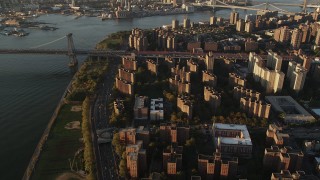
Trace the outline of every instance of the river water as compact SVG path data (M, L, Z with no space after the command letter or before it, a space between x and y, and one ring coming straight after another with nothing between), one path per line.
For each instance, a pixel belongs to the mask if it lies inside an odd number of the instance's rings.
M0 55L0 160L0 179L7 180L21 179L21 178L35 148L60 98L72 76L69 71L68 66L68 57L56 55ZM208 21L210 16L215 15L211 12L201 12L187 15L176 15L152 17L141 18L126 20L113 20L101 21L100 19L92 17L82 17L76 20L74 16L50 15L43 15L35 20L54 24L59 29L55 31L28 30L31 35L24 37L0 36L0 48L29 48L53 41L69 33L73 33L75 47L84 49L93 48L95 44L109 34L122 30L129 30L136 27L141 28L152 28L161 26L165 24L170 24L172 19L178 19L182 23L185 16L195 22L202 21ZM43 47L61 49L67 47L67 39L59 41ZM229 17L230 10L217 11L215 16L220 16L225 18ZM252 12L239 11L242 18L245 13L254 13ZM299 11L300 8L291 7L290 11ZM86 57L77 57L81 62ZM282 2L290 2L290 0L283 0Z

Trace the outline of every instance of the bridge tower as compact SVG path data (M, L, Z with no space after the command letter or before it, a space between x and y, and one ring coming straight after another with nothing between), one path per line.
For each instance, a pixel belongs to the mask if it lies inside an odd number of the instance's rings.
M210 5L212 6L213 10L214 12L215 10L215 5L217 4L216 0L210 0Z
M265 4L265 10L269 10L269 3L268 0Z
M303 5L303 12L306 13L307 11L307 0L304 0Z
M69 63L69 67L75 67L79 64L78 63L76 56L74 44L72 36L72 33L70 33L67 35L68 43L68 54L70 62Z

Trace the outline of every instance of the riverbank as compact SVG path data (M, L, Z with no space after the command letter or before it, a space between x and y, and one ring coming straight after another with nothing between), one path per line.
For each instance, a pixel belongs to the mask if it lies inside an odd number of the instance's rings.
M26 180L30 179L33 172L34 171L38 161L39 161L40 156L45 144L46 143L49 136L51 130L59 114L61 108L65 103L64 102L65 97L67 94L69 87L70 89L71 83L72 82L70 82L63 94L62 97L59 102L43 134L35 150L27 167L22 179L25 180Z
M91 133L87 132L90 128L84 123L84 117L82 103L85 96L90 96L94 94L97 85L103 78L103 76L107 69L108 60L104 59L93 59L89 58L82 65L79 71L74 76L65 91L52 117L49 122L47 127L40 140L22 179L55 179L61 176L83 177L75 179L81 179L85 178L86 174L94 174L91 171L92 168L88 168L87 162L94 162L94 160L89 160L87 154L93 154L88 152L88 147L92 146L92 142L88 142L88 137ZM88 117L85 120L88 121Z

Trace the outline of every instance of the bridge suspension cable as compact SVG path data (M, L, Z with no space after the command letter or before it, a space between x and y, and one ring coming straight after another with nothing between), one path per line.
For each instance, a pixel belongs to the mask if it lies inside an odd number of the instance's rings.
M270 4L268 5L280 11L285 12L290 12L286 10L285 10L275 6L276 5Z
M252 8L261 6L265 6L266 4L267 3L263 3L261 4L256 5L252 6L249 6Z
M230 6L230 5L221 1L217 0L215 1L218 2L222 4L223 5Z
M29 48L32 49L37 49L37 48L45 46L56 42L66 38L66 36L64 36L62 37L57 39L50 42L46 43L36 46Z

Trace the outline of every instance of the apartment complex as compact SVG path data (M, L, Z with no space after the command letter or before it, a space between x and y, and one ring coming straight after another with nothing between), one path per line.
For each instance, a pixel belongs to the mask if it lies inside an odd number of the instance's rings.
M274 52L270 51L268 51L267 60L267 68L272 69L270 70L281 71L282 64L283 58L281 56Z
M177 143L181 145L184 145L189 138L189 134L190 128L191 127L179 124L163 123L161 124L160 125L160 140L166 142Z
M198 171L201 177L202 178L206 180L217 179L233 179L236 177L238 168L238 158L234 157L231 158L222 156L221 153L216 152L213 156L204 155L200 154L198 156Z
M179 79L179 76L177 75L173 76L175 77L170 77L169 80L170 88L178 91L179 94L186 93L190 93L191 91L191 83L187 81L184 81L184 79Z
M307 73L307 69L301 66L301 64L299 64L293 61L290 61L288 67L287 74L287 78L290 83L290 88L297 93L298 93L303 89Z
M134 119L137 120L148 120L149 107L148 106L149 101L148 97L144 96L137 96L139 97L135 97L134 112Z
M143 143L143 146L146 147L149 145L150 138L149 131L148 129L143 127L144 126L140 126L137 128L129 128L121 129L119 132L120 141L125 144L136 144L140 139Z
M179 65L175 66L177 67L171 68L171 73L174 77L175 76L177 75L179 79L182 79L180 80L189 82L191 81L190 77L191 79L191 72L189 71L187 71L186 67L182 66L184 67L180 67Z
M253 77L256 82L260 82L261 86L265 88L266 89L266 93L276 93L281 91L283 86L285 76L283 72L279 71L281 70L282 58L274 53L270 52L268 53L267 66L265 63L262 58L255 53L251 52L249 56L248 71L249 73L253 73Z
M187 28L185 29L190 28L191 25L190 20L191 19L185 18L184 17L183 24L183 28Z
M236 86L241 86L245 87L246 85L247 80L245 78L235 74L236 73L229 73L229 85L233 87Z
M116 78L116 87L119 91L120 92L124 94L133 95L134 93L133 83L132 85L131 83L121 79L117 77Z
M262 94L258 92L251 89L244 88L243 86L236 86L235 88L234 86L233 93L233 98L239 100L244 97L256 98L254 99L259 100L260 100L261 95Z
M207 41L209 42L205 42L204 47L204 51L208 52L213 51L214 52L218 51L218 43L217 42Z
M122 64L123 68L127 70L136 71L137 69L137 60L136 62L135 57L131 57L130 56L126 57L123 57L122 60Z
M186 67L182 67L180 68L178 64L176 67L171 68L172 77L169 78L169 80L170 88L173 89L177 90L179 94L186 93L190 93L191 91L191 85L190 81L191 76L191 72L186 70Z
M198 68L199 68L198 64L192 60L188 60L187 62L187 66L189 70L189 72L193 73L197 73L198 72Z
M291 32L288 26L284 26L280 28L279 28L274 31L274 37L275 41L285 43L289 41L291 34Z
M204 100L210 104L211 108L215 110L220 106L221 102L221 94L213 89L212 87L206 86L204 88Z
M172 29L178 29L179 27L179 21L175 19L173 19L172 22Z
M271 108L271 104L268 103L262 100L257 100L256 98L250 97L244 97L240 98L240 109L246 112L248 116L253 117L265 118L268 119L270 114Z
M298 30L297 28L293 30L292 33L290 47L295 50L299 49L302 42L303 33L299 28Z
M282 132L282 127L280 127L274 124L270 124L266 132L266 142L269 144L279 146L283 146L287 145L290 137L289 134L283 133Z
M133 84L135 81L135 76L134 71L137 70L137 61L136 61L134 56L127 56L122 58L122 68L118 69L118 76L116 77L116 81L115 83L116 87L121 93L129 95L133 95L134 93L134 89Z
M127 168L131 178L138 178L139 176L140 175L147 171L147 155L146 150L142 148L142 146L143 142L138 140L136 144L130 144L126 146L126 150Z
M215 123L214 123L212 128L213 130L213 135L217 152L219 152L223 154L236 155L236 156L251 157L252 149L252 144L249 132L248 131L246 125L227 124Z
M129 47L132 48L136 49L138 51L145 51L147 49L148 45L148 41L143 30L135 28L136 29L132 29L131 34L129 37Z
M233 10L230 14L230 19L229 17L230 21L229 23L232 24L236 24L236 23L239 19L239 13L234 11Z
M294 150L290 147L286 146L282 148L280 148L277 146L271 146L271 148L266 148L263 160L263 164L265 169L275 171L288 170L292 172L301 169L302 164L304 156L303 152L296 150Z
M188 42L187 46L187 50L192 52L194 49L198 49L201 48L201 42L195 41L191 41L193 42Z
M129 174L131 178L137 178L142 174L147 171L147 154L145 149L149 144L150 137L149 134L149 130L146 129L142 126L141 126L137 128L132 128L120 129L119 134L119 136L120 142L126 145L126 153L127 167Z
M208 72L213 72L214 66L214 58L212 53L210 51L207 55L206 53L205 60L206 67Z
M190 97L186 95L178 95L177 100L177 108L181 111L187 114L187 115L190 120L193 116L193 103L191 101Z
M202 82L206 85L212 87L216 87L217 81L217 76L212 73L208 71L203 71L202 74Z
M255 41L251 39L250 39L246 41L245 44L245 50L246 52L250 52L258 50L259 47L258 42Z
M135 81L135 73L133 71L124 69L125 68L119 68L118 71L118 77L123 80L130 83L134 83Z
M183 146L171 145L172 146L168 149L165 149L163 152L163 170L170 176L175 175L178 173L176 172L182 171L182 162Z
M158 74L158 63L153 60L149 59L145 62L147 62L147 69L151 72L155 74Z
M317 179L316 177L308 175L306 175L304 171L297 171L293 173L289 173L291 172L287 170L281 170L281 172L277 173L272 173L271 178L271 180L304 180L311 179L309 180Z
M236 31L237 31L241 32L245 30L245 21L243 19L239 19L236 23Z
M215 16L211 16L209 20L209 24L212 25L216 25L217 18Z
M249 22L251 21L245 23L245 32L250 33L252 33L254 29L254 25L253 22Z

